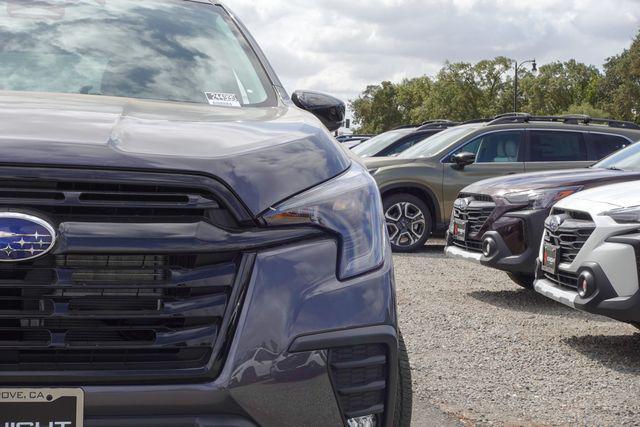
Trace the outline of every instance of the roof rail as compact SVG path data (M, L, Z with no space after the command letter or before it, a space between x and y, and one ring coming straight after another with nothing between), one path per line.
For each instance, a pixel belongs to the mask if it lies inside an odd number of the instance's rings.
M488 126L494 125L505 124L527 123L534 122L553 122L574 125L588 125L592 124L609 126L610 127L640 130L640 125L632 122L599 118L593 118L587 115L575 115L553 116L534 116L524 113L509 113L507 114L498 116L493 120L488 123Z
M589 117L587 124L604 124L610 127L631 129L636 130L640 130L640 126L636 123L628 121L624 121L608 119L598 118L593 118Z
M434 120L423 123L417 130L442 129L443 129L459 125L459 123L448 120Z
M429 120L422 123L421 122L421 126L429 125L429 124L448 123L446 124L454 123L453 121L446 119L432 119L434 120Z
M575 115L568 115L560 116L564 121L565 124L578 124L582 123L585 124L589 124L592 120L590 116L586 115L583 115L577 114Z
M531 115L529 113L519 112L507 112L509 113L505 113L495 116L493 120L498 119L510 117L510 118L517 117L527 117Z

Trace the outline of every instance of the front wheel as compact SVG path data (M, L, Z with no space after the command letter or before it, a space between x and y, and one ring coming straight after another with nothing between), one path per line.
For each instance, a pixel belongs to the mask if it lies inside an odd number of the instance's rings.
M410 427L412 415L412 384L411 371L408 353L401 333L399 332L398 376L396 402L394 414L394 427Z
M415 196L408 194L395 194L387 197L383 201L386 225L389 235L392 248L394 252L413 252L423 247L430 236L432 229L432 219L431 214L425 202Z

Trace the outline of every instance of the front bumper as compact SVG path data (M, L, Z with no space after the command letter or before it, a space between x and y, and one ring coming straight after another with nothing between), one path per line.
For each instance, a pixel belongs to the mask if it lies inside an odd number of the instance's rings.
M215 381L195 384L137 385L133 384L117 385L81 386L85 392L85 417L87 426L215 426L219 425L232 426L343 425L343 413L332 382L327 357L329 348L376 341L387 346L389 364L397 358L397 343L395 293L390 251L383 267L372 273L344 282L339 281L336 276L337 246L334 240L319 240L258 252L237 329L223 369ZM394 408L394 384L396 372L390 365L386 408ZM384 414L387 423L391 423L392 411L387 410ZM335 331L342 331L343 339L333 339Z
M539 261L537 268L537 279L534 286L537 292L551 299L573 308L590 313L605 316L619 321L636 324L640 323L640 290L637 279L638 269L637 260L640 253L640 234L633 234L608 238L588 254L588 259L594 261L579 261L572 266L575 271L569 272L577 278L584 272L590 273L594 278L595 287L593 292L585 298L580 297L576 289L560 286L547 278L543 274ZM586 254L581 254L581 258L587 258Z
M451 244L447 244L445 251L445 255L453 259L459 259L476 263L480 263L483 256L481 253L472 252L456 246ZM449 240L449 237L446 238Z
M549 210L527 210L510 212L504 215L504 218L515 218L523 221L525 250L520 254L514 254L507 244L504 237L497 231L492 229L483 233L478 242L481 242L490 237L493 241L493 251L488 257L479 252L466 250L455 245L451 236L447 232L447 245L445 249L445 254L450 257L474 262L492 268L508 272L525 274L533 276L536 270L536 261L540 246L540 241L544 228L544 222L549 214Z

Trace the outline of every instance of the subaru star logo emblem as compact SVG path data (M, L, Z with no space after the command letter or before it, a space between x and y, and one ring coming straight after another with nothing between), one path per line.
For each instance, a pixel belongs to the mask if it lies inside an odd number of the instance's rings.
M56 235L53 226L43 219L33 216L20 213L6 212L0 212L0 262L14 262L30 260L44 255L52 249L55 243Z
M564 221L564 219L562 216L554 215L548 218L546 222L547 227L553 232L559 231L558 230Z
M468 198L460 198L462 199L457 199L454 203L454 207L459 209L463 210L467 209L469 205L472 201L474 199Z

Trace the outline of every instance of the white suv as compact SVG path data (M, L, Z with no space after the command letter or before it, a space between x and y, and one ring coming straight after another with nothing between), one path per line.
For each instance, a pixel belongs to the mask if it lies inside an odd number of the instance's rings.
M545 224L545 230L539 256L535 287L536 291L552 299L577 309L613 318L627 323L640 324L640 295L638 273L640 254L640 180L592 189L580 192L561 201L555 206Z

